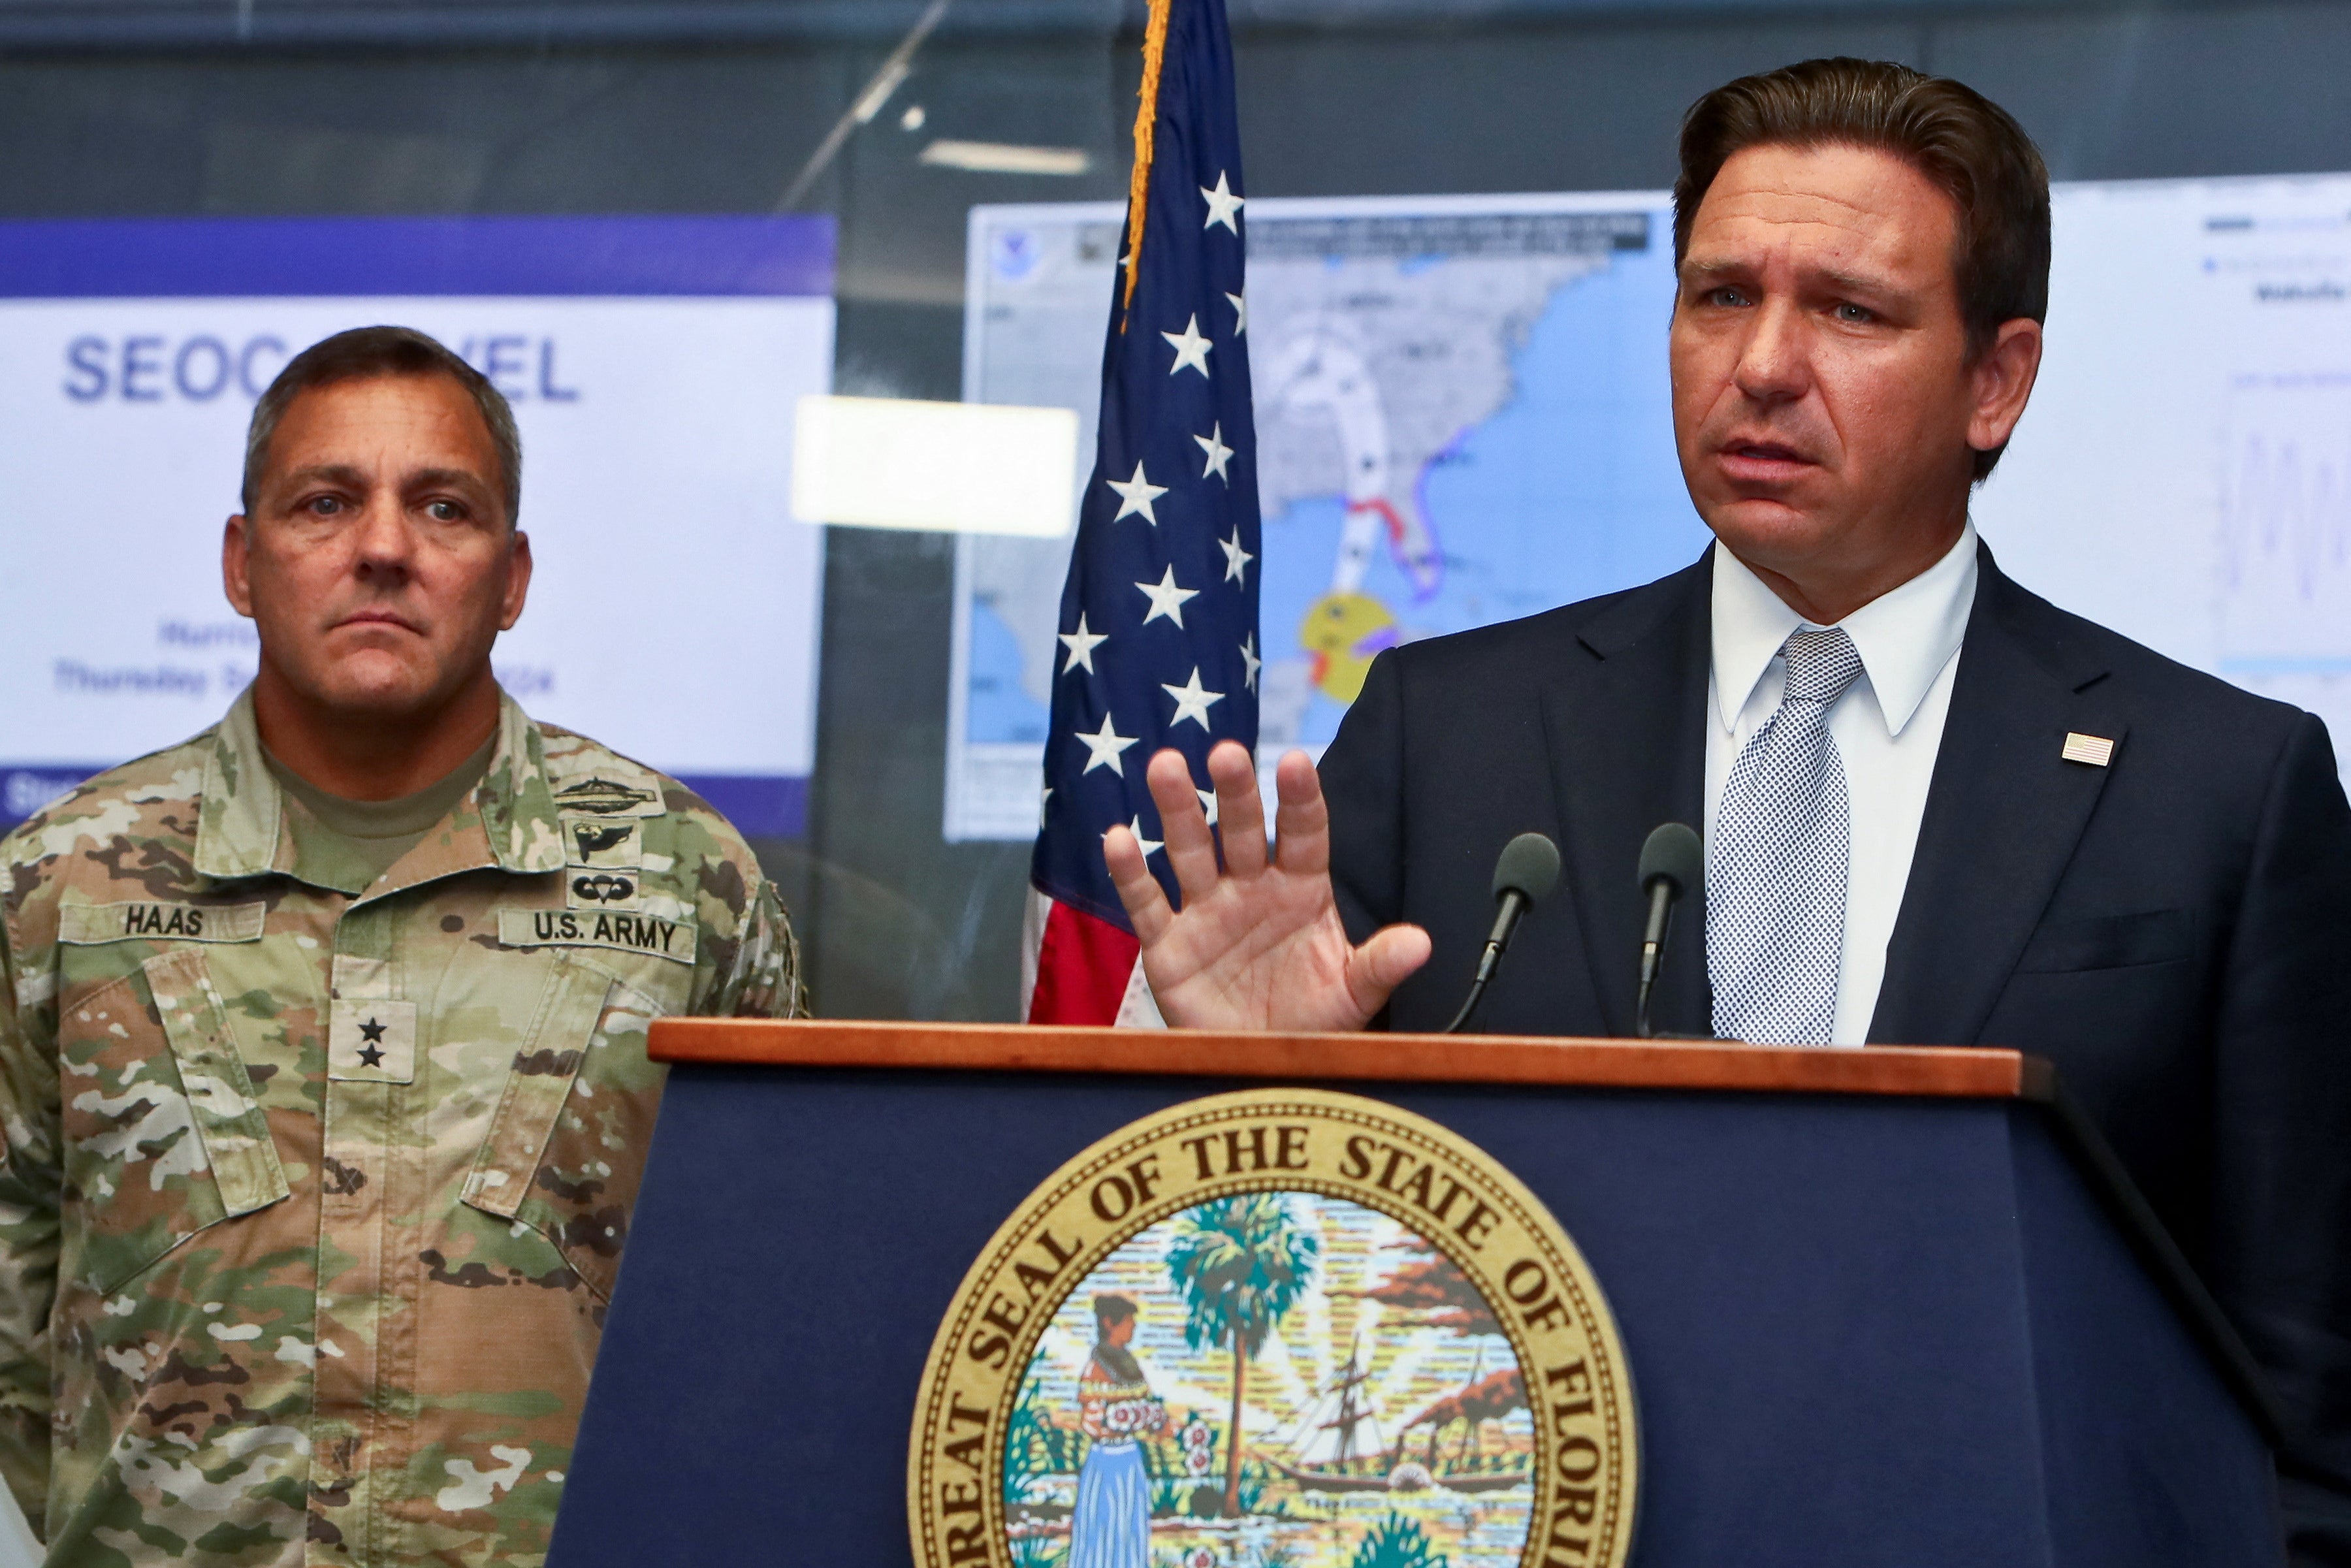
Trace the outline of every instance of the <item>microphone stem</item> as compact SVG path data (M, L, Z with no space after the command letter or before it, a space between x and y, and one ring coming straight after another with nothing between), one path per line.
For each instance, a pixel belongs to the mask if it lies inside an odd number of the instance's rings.
M1653 879L1649 885L1649 905L1646 929L1641 953L1635 1024L1636 1037L1643 1039L1655 1038L1651 1016L1651 998L1670 926L1672 908L1677 890L1672 880L1663 876Z
M1439 1032L1448 1034L1459 1031L1472 1015L1495 972L1518 922L1530 902L1524 894L1514 888L1504 892L1495 925L1483 951L1470 990L1454 1019Z
M1481 972L1475 980L1463 1004L1453 1019L1438 1032L1447 1034L1458 1032L1467 1022L1480 1000L1488 980L1489 967L1481 965ZM1489 946L1488 952L1491 954L1493 950Z

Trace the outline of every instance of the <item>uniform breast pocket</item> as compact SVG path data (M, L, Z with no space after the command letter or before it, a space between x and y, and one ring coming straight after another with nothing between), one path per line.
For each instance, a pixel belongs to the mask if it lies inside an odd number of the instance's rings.
M2157 910L2114 915L2064 920L2044 924L2032 937L2016 968L2021 974L2080 972L2164 964L2186 959L2193 956L2193 929L2187 911Z
M61 1260L61 1278L102 1294L115 1290L198 1232L287 1197L289 1190L203 949L167 950L132 972L85 992L61 1009L59 1044L66 1204L79 1212L82 1223L66 1227L71 1253Z
M673 1009L657 993L669 989L666 974L630 977L570 955L555 965L528 1036L516 1056L489 1133L463 1188L464 1201L478 1210L532 1227L556 1246L571 1270L601 1300L609 1300L619 1269L665 1073L644 1052L651 1019Z

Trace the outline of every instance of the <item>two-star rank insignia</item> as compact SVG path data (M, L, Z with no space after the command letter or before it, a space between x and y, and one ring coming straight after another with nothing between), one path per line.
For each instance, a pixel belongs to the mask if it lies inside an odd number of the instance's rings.
M409 1001L362 998L335 1000L331 1011L329 1045L329 1079L362 1082L405 1082L413 1081L417 1005Z

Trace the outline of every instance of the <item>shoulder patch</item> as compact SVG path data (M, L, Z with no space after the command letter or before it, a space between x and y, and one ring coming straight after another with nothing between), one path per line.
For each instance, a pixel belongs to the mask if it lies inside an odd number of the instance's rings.
M628 817L604 818L590 814L562 817L561 821L569 864L601 869L636 869L644 862L643 821Z
M653 817L664 815L665 809L659 791L650 778L641 781L609 777L615 769L606 769L591 777L554 789L552 795L559 810L608 817Z
M256 941L262 936L268 905L259 902L232 905L208 905L155 901L130 901L95 904L68 904L60 906L58 940L64 944L90 945L132 940L240 943Z

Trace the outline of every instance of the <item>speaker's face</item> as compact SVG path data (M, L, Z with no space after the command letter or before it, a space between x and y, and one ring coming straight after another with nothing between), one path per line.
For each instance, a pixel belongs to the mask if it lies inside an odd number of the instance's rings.
M1846 146L1803 148L1767 145L1746 149L1728 160L1699 204L1683 263L1670 338L1674 410L1679 455L1693 502L1715 534L1813 620L1832 621L1921 570L1951 545L1964 519L1976 449L1995 423L2003 441L2030 389L2029 369L2018 387L2011 350L1970 358L1954 268L1959 214L1952 201L1907 162L1884 151Z

